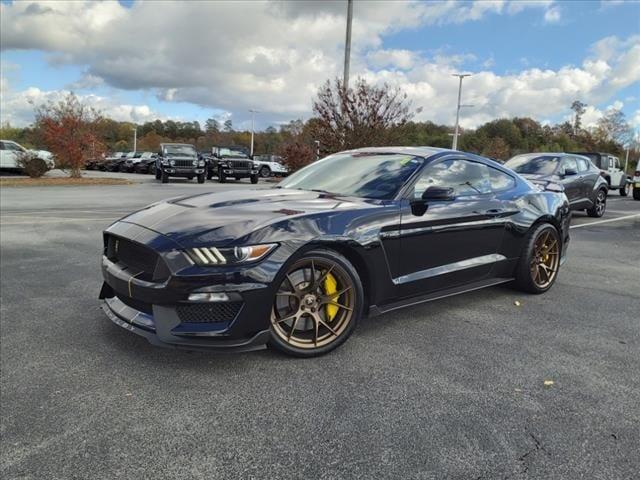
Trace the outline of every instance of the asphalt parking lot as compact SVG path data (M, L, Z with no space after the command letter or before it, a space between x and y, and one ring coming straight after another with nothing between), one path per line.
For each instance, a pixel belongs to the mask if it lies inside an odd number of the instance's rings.
M163 185L153 182L126 186L1 188L1 393L1 478L401 478L405 479L582 478L638 478L640 435L640 203L611 194L606 216L599 221L582 214L574 215L570 255L553 289L543 296L524 295L504 285L402 310L362 322L353 337L333 354L312 360L290 359L269 351L226 355L160 349L112 324L99 309L101 230L121 215L153 201L190 192L251 187L246 181L239 184L180 182Z

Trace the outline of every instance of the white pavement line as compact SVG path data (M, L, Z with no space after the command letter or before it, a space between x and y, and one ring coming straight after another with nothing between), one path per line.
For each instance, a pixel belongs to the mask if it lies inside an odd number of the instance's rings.
M640 212L639 214L635 214L616 218L612 219L608 219L604 220L591 222L578 225L576 225L570 226L570 229L577 228L612 222L624 220L632 218L640 217Z

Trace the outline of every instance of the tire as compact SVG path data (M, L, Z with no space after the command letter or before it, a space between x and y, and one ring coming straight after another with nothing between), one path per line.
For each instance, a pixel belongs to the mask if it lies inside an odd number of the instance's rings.
M640 200L640 188L635 188L634 186L633 191L633 199L636 200Z
M265 178L267 178L271 176L271 171L269 167L267 166L263 166L259 171L259 173L260 177Z
M161 174L161 183L166 184L164 183L168 183L169 179L169 175L166 172L162 171Z
M596 195L595 199L594 204L591 208L587 209L587 213L590 217L599 218L603 216L606 210L606 204L607 194L604 189L600 189Z
M250 178L251 184L257 184L259 180L259 176L257 175L252 175Z
M207 180L211 180L213 177L213 173L209 170L207 170L206 178Z
M560 265L561 245L560 235L555 227L548 223L542 223L533 227L526 239L522 254L516 268L515 287L522 291L535 294L544 293L552 287L556 280ZM547 250L538 248L542 245L551 245Z
M630 188L630 184L625 182L624 186L623 187L619 189L620 196L626 197L628 195Z
M343 344L354 331L363 311L363 289L358 273L350 262L344 257L336 252L319 249L307 252L290 264L285 265L277 277L278 289L274 296L271 317L271 336L268 346L288 355L299 357L314 357L328 353ZM333 291L327 292L327 284L331 279ZM337 295L328 296L329 292Z
M225 183L226 181L226 175L222 169L219 169L218 174L218 179L219 183Z
M205 183L205 175L204 173L202 174L197 175L197 181L200 185L201 184Z
M154 171L155 177L158 181L159 179L160 181L162 172L161 170L154 167Z

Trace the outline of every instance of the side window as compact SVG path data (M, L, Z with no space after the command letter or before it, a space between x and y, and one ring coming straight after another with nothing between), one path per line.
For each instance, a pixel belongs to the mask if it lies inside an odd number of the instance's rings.
M0 150L5 150L5 146L4 142L0 142Z
M505 173L494 168L488 167L490 182L491 189L494 191L500 191L504 190L509 189L515 186L515 182L513 178L509 175Z
M612 157L612 167L618 169L619 167L619 161L617 157Z
M488 167L480 163L463 160L447 160L427 166L425 170L415 186L414 193L414 198L420 198L425 190L432 186L436 186L446 188L453 188L455 196L463 196L483 194L491 192L491 182L489 174Z
M588 163L585 159L577 157L576 156L576 160L578 168L577 172L583 172L588 170Z
M565 157L563 161L562 166L563 171L569 170L570 169L576 172L578 171L577 163L575 158L573 157Z

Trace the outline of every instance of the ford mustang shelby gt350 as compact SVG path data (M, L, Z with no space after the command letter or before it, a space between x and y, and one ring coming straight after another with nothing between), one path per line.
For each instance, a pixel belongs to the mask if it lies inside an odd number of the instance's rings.
M555 283L569 240L569 204L561 186L550 188L536 186L496 162L467 153L424 147L373 147L337 153L309 165L272 188L202 193L155 203L117 221L105 230L102 261L104 310L114 323L146 338L153 344L193 349L248 350L268 345L291 355L312 356L328 352L346 341L362 318L422 302L506 282L530 293L544 293Z

